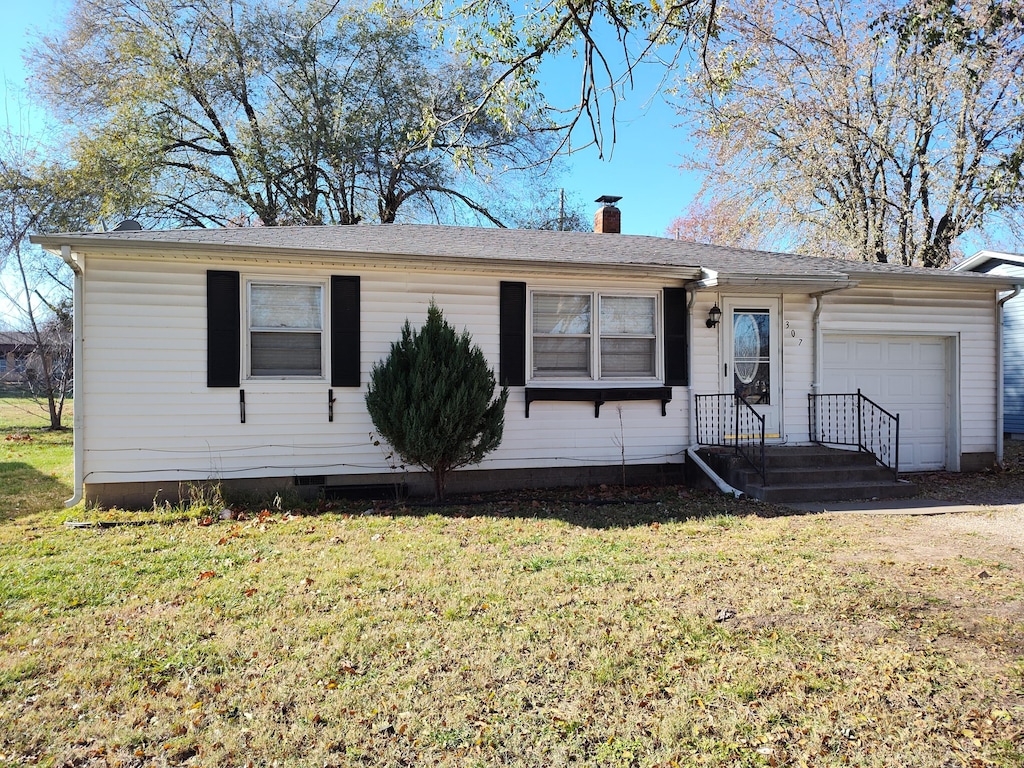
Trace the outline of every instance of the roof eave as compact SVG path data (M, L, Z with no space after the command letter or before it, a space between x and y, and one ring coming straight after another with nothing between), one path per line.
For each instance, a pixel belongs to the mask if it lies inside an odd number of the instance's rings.
M947 270L935 270L934 274L910 273L885 273L866 271L861 272L851 271L850 277L857 280L860 285L866 287L893 287L897 285L904 287L914 286L955 290L973 289L986 290L1009 290L1022 283L1021 277L1001 276L971 272L965 273L958 273Z
M1013 253L988 250L982 250L961 262L951 267L951 271L962 272L969 272L989 261L993 260L1016 264L1024 265L1024 255Z
M413 253L350 251L324 248L286 247L275 245L244 245L209 243L199 244L161 240L93 238L88 235L66 234L62 235L32 235L31 242L56 255L61 255L63 249L87 253L145 254L149 253L194 258L213 256L226 261L291 261L308 263L315 262L340 266L349 263L374 262L391 266L434 267L446 262L460 271L517 271L528 268L552 272L579 272L582 268L592 275L622 275L688 281L701 277L700 266L631 262L559 261L541 258L518 258L426 255Z

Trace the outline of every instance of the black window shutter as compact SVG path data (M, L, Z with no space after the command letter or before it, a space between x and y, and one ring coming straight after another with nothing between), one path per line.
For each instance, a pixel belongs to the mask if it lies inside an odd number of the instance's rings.
M688 323L687 306L687 293L684 288L674 287L666 287L663 291L663 309L665 384L669 386L688 386L688 348L687 327Z
M501 386L522 386L526 384L526 283L501 281L500 286L499 314L500 349L499 356L499 382Z
M207 361L208 387L240 387L240 332L240 274L235 271L207 270Z
M360 278L356 276L331 276L331 385L338 387L360 387Z

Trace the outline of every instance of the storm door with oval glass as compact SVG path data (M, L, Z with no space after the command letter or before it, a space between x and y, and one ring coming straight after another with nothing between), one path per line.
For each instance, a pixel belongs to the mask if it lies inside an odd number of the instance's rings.
M781 433L781 368L779 364L780 337L778 329L779 299L758 297L726 300L723 315L724 346L723 391L740 394L759 413L765 417L765 437L769 440L779 440Z

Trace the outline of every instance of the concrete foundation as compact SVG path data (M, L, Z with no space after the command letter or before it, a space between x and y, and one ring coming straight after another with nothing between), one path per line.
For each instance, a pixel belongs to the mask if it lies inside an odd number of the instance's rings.
M277 493L289 498L315 499L322 495L339 497L390 500L397 498L431 498L434 494L433 479L424 472L398 472L344 476L294 477L101 484L87 484L84 492L89 505L107 508L144 509L163 504L210 497L216 487L228 503L272 497ZM447 492L449 496L510 490L570 486L623 485L623 469L621 465L586 467L563 467L505 470L465 470L453 473L448 479ZM644 465L626 465L625 470L625 486L686 484L685 466L682 462Z

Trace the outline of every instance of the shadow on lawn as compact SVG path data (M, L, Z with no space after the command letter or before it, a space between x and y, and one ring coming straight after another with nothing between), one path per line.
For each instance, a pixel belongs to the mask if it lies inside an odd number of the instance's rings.
M0 462L0 519L12 519L61 506L64 499L72 495L73 490L71 486L52 475L41 472L30 463L18 461Z
M532 491L511 491L451 497L442 504L420 501L394 502L346 502L332 507L331 511L342 512L361 507L359 514L368 515L423 516L434 514L450 517L474 517L487 516L500 518L553 519L588 528L618 528L649 525L722 516L743 516L774 517L808 514L802 511L747 499L737 499L717 492L678 486L632 488L575 488Z

